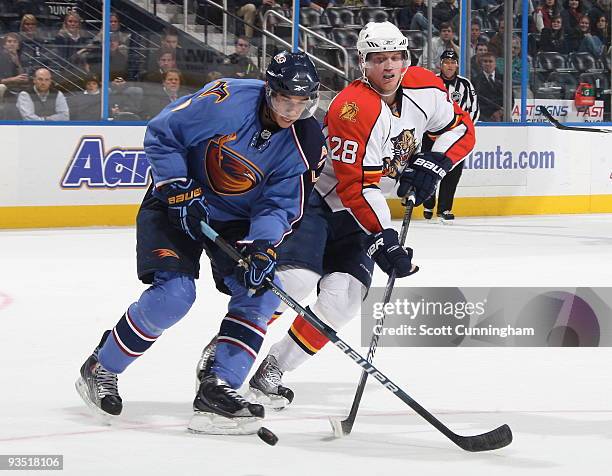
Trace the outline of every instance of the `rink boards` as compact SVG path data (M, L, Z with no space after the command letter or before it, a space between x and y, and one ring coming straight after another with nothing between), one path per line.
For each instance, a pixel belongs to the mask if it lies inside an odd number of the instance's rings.
M29 125L5 125L0 127L0 142L2 146L2 174L0 178L0 228L11 228L117 225L133 225L138 205L148 184L149 165L141 146L146 127L119 125L49 125ZM612 138L606 134L560 131L551 127L537 127L477 126L477 143L473 152L467 157L454 208L456 214L466 216L612 212ZM399 203L391 198L392 209L397 217L401 212Z

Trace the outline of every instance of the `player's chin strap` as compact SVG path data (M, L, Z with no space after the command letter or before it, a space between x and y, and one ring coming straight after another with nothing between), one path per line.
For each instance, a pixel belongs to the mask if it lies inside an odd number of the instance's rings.
M372 364L365 359L337 335L336 331L325 323L309 309L302 306L267 277L266 284L269 290L295 312L302 315L306 321L314 327L345 353L349 359L361 367L367 373L376 375L375 380L396 396L439 431L461 448L471 452L487 451L505 447L512 442L512 433L509 425L503 425L493 430L483 434L471 436L463 436L455 433L418 403ZM225 253L241 266L249 266L243 256L220 236L216 231L205 222L201 222L202 232Z

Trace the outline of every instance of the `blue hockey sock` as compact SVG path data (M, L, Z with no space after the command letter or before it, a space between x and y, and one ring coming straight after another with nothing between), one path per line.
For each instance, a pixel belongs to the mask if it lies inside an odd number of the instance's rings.
M258 296L249 296L246 288L233 277L226 277L224 281L233 294L229 303L227 315L223 319L219 333L212 372L227 382L233 388L238 389L244 382L256 358L265 337L269 317L276 309L280 301L272 292L266 292Z
M147 350L165 330L185 316L195 299L195 285L192 277L172 272L158 272L151 287L145 291L137 302L133 303L115 326L99 352L98 357L99 361L104 368L114 373L121 373L130 364Z

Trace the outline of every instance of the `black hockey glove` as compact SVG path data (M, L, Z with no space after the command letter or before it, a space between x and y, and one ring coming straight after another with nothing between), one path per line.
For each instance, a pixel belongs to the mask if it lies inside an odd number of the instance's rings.
M389 275L394 271L398 278L405 277L415 273L419 270L418 266L413 266L411 262L413 252L411 248L404 248L399 245L398 234L394 229L389 228L377 233L369 236L366 243L368 256L375 261L382 270Z
M176 227L182 230L192 239L198 241L203 241L205 236L201 229L200 222L208 222L209 218L209 213L208 206L203 194L203 189L201 185L192 179L188 179L185 181L178 181L167 184L154 191L154 195L168 205L168 217L171 224Z
M437 184L452 168L452 161L443 154L435 152L417 153L412 157L399 178L399 186L397 190L397 194L400 198L404 198L408 194L410 187L414 187L416 200L415 206L420 205L435 192Z
M240 283L244 285L247 289L254 291L254 296L258 296L266 292L264 287L266 276L273 280L276 263L276 252L273 246L267 240L255 240L251 243L245 244L238 242L240 252L249 264L248 269L238 266L236 268L236 277Z

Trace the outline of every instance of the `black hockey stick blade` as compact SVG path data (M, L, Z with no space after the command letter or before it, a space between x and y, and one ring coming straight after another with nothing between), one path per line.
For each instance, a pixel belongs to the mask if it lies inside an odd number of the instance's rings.
M607 133L612 133L612 130L597 128L588 127L568 126L561 123L547 110L545 106L539 105L537 108L540 113L556 128L562 130L566 130L586 132Z
M456 445L469 452L477 452L488 451L502 448L509 445L513 440L513 435L510 427L506 424L501 426L484 434L469 436L464 436L456 435L456 438L452 438Z

